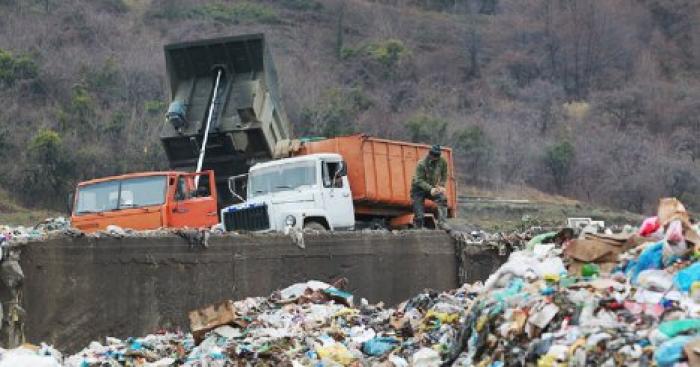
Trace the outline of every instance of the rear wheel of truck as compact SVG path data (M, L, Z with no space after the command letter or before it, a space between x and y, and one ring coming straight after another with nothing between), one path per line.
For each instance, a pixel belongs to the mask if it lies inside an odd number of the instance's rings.
M327 229L323 224L319 222L314 220L309 220L311 221L307 221L304 225L304 229L312 230L322 232L326 231Z

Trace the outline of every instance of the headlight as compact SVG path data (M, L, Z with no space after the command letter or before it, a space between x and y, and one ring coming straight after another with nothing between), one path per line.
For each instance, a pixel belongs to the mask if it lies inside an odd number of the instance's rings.
M293 227L296 223L296 219L293 215L289 215L285 218L285 222L287 226Z

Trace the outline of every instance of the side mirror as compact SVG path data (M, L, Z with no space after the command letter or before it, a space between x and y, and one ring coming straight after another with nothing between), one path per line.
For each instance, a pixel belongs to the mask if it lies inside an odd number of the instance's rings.
M238 192L238 188L244 187L244 185L238 182L246 182L243 180L247 180L247 174L241 174L243 175L233 176L228 178L228 187L231 194L237 199L241 202L245 202L245 198L240 194Z
M176 201L181 201L185 199L185 193L183 190L184 188L180 185L178 184L176 187L175 192L175 196L174 196Z
M339 168L336 175L340 177L347 176L347 165L345 161L341 161L339 164Z
M67 208L68 216L71 216L73 211L74 197L74 192L73 194L72 192L67 195Z

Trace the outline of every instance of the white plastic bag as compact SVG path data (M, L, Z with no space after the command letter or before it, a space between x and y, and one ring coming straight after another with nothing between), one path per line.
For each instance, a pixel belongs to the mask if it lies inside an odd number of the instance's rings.
M637 282L639 286L643 288L651 291L664 292L670 289L673 285L673 276L667 272L663 270L649 269L650 270L645 270L639 273Z
M438 352L432 349L423 347L419 350L413 355L412 360L412 367L436 367L440 366L441 360Z
M61 367L58 361L54 358L50 356L43 356L36 354L36 352L26 349L18 348L17 349L11 350L4 354L0 363L0 367Z

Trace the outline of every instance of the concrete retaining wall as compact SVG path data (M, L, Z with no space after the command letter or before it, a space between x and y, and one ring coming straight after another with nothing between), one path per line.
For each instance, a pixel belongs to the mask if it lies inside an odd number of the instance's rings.
M290 237L269 235L245 236L228 235L211 237L208 248L193 247L180 237L62 238L26 245L22 251L20 263L25 276L21 299L26 313L24 332L28 342L45 341L65 350L75 351L93 340L100 340L106 336L124 337L145 335L161 328L187 328L186 311L217 301L254 296L266 296L275 290L297 282L315 279L329 282L344 276L357 300L364 297L373 302L382 300L389 304L395 304L427 288L442 290L458 286L459 261L453 240L441 231L416 231L395 234L382 232L306 235L306 248L302 249L291 243ZM467 264L466 281L484 279L500 263L494 251L486 248L480 250L472 249L474 261Z

